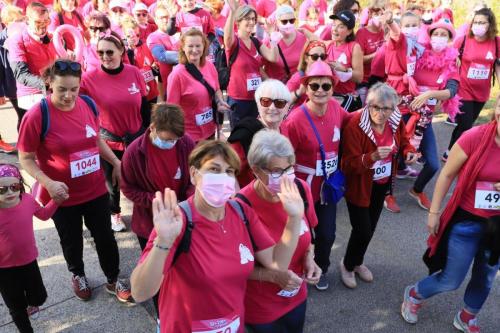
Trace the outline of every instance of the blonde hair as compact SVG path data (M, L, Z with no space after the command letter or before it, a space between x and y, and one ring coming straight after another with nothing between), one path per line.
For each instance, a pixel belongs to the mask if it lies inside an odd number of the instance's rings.
M188 37L200 37L202 40L203 48L203 52L201 56L200 62L200 66L205 66L206 58L208 54L209 42L205 35L199 30L195 28L191 28L191 29L182 34L180 39L179 56L179 64L187 64L188 60L186 55L183 49L185 45L186 39Z
M2 9L0 17L1 22L7 26L11 23L23 18L23 16L22 9L16 6L12 5L7 5Z
M62 13L63 11L62 7L60 3L60 0L54 0L53 7L54 11L58 13ZM75 6L75 11L78 6L78 0L74 0Z

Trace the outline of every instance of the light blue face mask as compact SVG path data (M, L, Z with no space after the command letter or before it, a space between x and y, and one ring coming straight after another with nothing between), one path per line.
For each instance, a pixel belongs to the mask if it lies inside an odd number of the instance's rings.
M177 141L177 139L175 140L163 140L156 136L153 140L152 142L153 144L154 145L160 149L166 150L171 149L174 147Z

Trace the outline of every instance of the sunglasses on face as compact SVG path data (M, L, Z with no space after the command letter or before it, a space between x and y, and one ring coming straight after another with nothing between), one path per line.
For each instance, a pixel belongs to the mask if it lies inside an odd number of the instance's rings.
M106 29L104 27L90 26L89 29L90 30L94 32L95 33L100 32L104 32Z
M136 13L135 15L139 17L147 17L148 14L146 13Z
M260 102L261 106L266 107L268 107L272 105L270 104L274 104L276 108L281 109L285 107L287 103L287 101L282 99L274 99L263 97L261 99L260 97Z
M107 55L108 57L112 57L114 54L114 50L97 50L97 53L99 57L104 57L102 56Z
M323 62L327 57L327 55L325 54L308 54L308 56L314 61L318 61L316 60L321 59Z
M280 20L280 21L282 25L286 25L287 23L294 24L296 20L295 18L286 20Z
M326 92L330 91L332 88L332 84L328 83L319 84L317 83L309 83L308 85L310 89L314 92L318 91L321 86L321 89Z
M59 60L55 62L55 68L59 71L61 72L70 71L77 73L79 73L81 70L81 66L79 63L75 62L61 61Z
M10 191L15 193L20 191L22 187L22 184L20 183L16 183L6 186L0 186L0 194L3 195L7 193L10 188Z
M120 14L124 13L124 10L122 9L117 9L115 8L111 10L113 11L111 12Z

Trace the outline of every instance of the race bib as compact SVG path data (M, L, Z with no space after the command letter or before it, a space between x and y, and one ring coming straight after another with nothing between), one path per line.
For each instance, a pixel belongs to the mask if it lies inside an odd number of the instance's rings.
M230 316L216 319L196 321L192 323L192 332L195 333L237 333L240 326L240 318L237 316Z
M336 171L337 170L338 162L338 157L336 153L334 152L326 152L325 167L327 175L327 176ZM316 165L316 176L323 176L322 161L320 154L319 152L318 154L318 159Z
M70 154L70 164L71 178L75 178L79 177L98 171L100 168L100 160L98 147Z
M279 296L289 298L296 296L300 289L300 287L289 291L287 290L281 290L276 294Z
M392 169L392 161L382 160L380 160L375 162L372 168L373 170L374 168L374 173L373 180L378 180L390 177Z
M148 83L154 80L154 76L152 70L141 70L143 76L146 83Z
M201 126L213 121L213 110L210 108L205 108L202 113L198 114L197 113L195 117L196 119L196 125Z
M416 57L414 56L410 57L407 57L407 75L409 76L413 76L415 72L416 62Z
M261 77L257 74L253 73L254 74L247 74L247 91L254 91L258 88L262 81Z
M500 191L496 191L494 187L492 182L480 182L476 182L475 201L474 207L478 209L500 210Z
M477 80L485 80L489 78L489 71L490 69L484 65L479 64L475 63L472 63L468 71L467 78Z

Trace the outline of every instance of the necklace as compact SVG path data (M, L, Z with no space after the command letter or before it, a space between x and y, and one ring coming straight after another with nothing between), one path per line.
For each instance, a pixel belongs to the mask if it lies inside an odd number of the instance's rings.
M219 226L221 230L225 235L227 232L224 227L224 220L220 221L216 221L216 222Z

